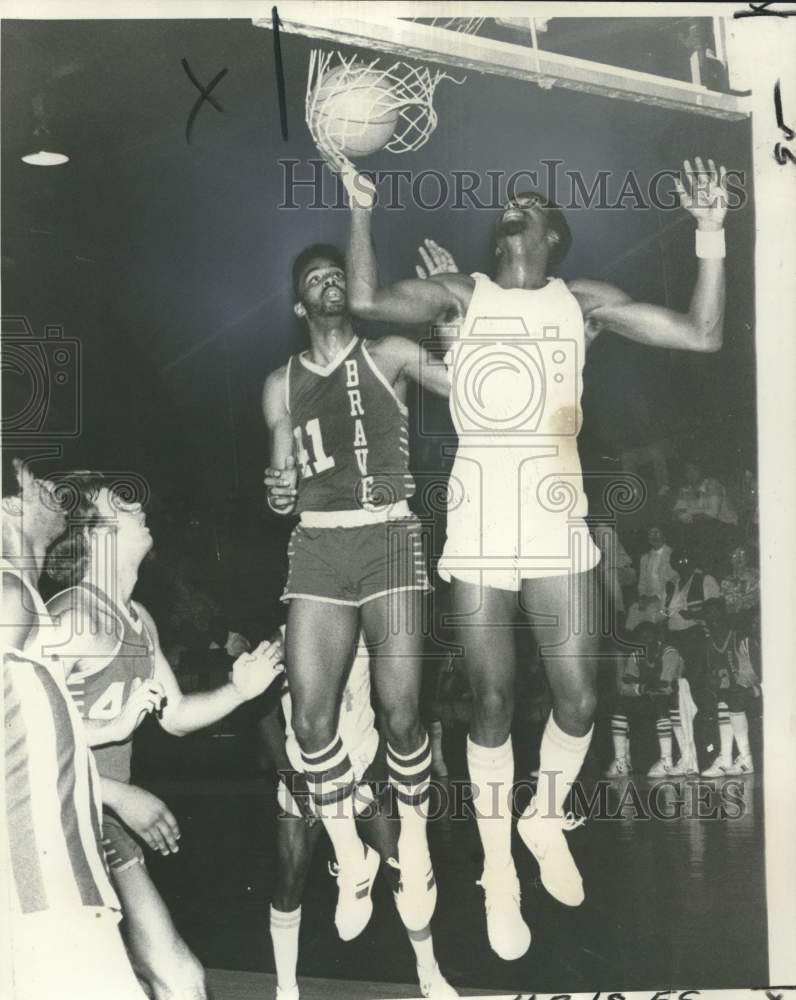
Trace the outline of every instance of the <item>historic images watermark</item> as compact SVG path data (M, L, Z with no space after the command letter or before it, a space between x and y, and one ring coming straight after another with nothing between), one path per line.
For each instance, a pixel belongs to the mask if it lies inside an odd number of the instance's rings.
M579 170L566 169L563 159L540 160L541 169L526 169L510 172L501 169L478 171L464 169L447 172L431 169L416 171L398 169L362 170L361 174L375 186L377 204L385 210L399 211L411 206L427 211L447 210L498 210L522 192L530 189L543 192L548 199L563 209L638 210L678 211L681 203L672 182L683 175L680 169L661 169L647 178L641 178L632 170L621 173L601 169L589 175ZM330 209L347 210L348 203L343 184L320 157L307 160L284 158L278 161L281 170L282 192L279 210ZM736 210L745 206L748 200L746 171L729 169L726 174L728 209Z

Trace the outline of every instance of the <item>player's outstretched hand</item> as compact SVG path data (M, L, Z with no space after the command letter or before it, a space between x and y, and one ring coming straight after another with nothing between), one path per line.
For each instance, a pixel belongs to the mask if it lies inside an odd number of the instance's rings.
M416 265L416 272L419 278L424 279L436 275L442 274L459 273L458 267L452 255L449 251L432 240L428 238L417 248L423 264Z
M711 229L721 229L727 211L728 197L726 178L726 168L722 165L717 168L715 162L709 158L706 167L700 157L695 157L693 168L689 160L684 161L682 171L688 187L679 178L674 178L674 184L680 198L681 204L697 221L700 228Z
M231 673L231 682L244 700L248 701L263 693L283 671L283 650L280 644L263 641L250 653L244 653L235 660Z
M119 802L114 802L114 809L127 826L136 834L153 850L165 856L179 852L180 831L176 818L162 801L147 791L135 786L127 786Z
M134 731L147 715L161 710L165 701L165 690L159 681L151 679L145 681L134 690L127 701L122 711L114 722L114 742L126 740Z
M287 513L296 505L298 472L295 465L295 459L293 455L289 455L286 460L284 468L280 469L273 467L266 467L264 481L269 505L276 511Z

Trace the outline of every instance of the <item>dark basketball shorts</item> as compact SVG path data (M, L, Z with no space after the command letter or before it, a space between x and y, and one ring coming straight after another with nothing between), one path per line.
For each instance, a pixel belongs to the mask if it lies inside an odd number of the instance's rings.
M353 527L308 527L299 523L292 533L288 548L289 570L282 601L300 598L352 606L359 606L375 598L400 591L431 590L427 577L422 528L416 517L406 518Z
M145 859L143 851L140 845L133 835L115 815L105 810L103 814L102 825L102 842L106 861L112 872L121 872L131 867L135 864L145 865Z

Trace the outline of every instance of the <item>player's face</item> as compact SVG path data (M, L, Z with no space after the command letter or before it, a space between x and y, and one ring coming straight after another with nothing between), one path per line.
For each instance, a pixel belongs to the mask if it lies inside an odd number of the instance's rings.
M664 537L659 528L651 528L648 534L648 542L653 549L660 549L664 543Z
M748 559L747 558L747 552L745 548L739 546L731 553L730 560L733 569L737 571L746 568Z
M517 196L508 202L502 211L497 227L497 238L498 246L508 237L522 236L529 246L537 245L546 241L549 229L544 207L544 201L541 195L531 193Z
M344 315L347 311L345 271L333 261L319 259L310 262L301 275L299 286L299 304L307 316L331 317Z
M705 631L710 635L720 632L726 620L725 616L720 608L709 608L704 611Z
M104 486L99 492L94 502L103 523L115 529L116 542L120 553L127 553L133 557L140 559L152 548L153 542L151 534L146 524L146 516L139 501L130 501Z

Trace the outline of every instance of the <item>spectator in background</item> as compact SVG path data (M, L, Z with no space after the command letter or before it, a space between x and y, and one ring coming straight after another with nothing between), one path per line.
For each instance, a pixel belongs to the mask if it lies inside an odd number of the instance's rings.
M705 635L701 623L702 608L706 600L719 597L719 586L714 577L703 572L685 548L672 552L671 563L677 575L677 582L667 582L663 613L667 620L667 638L679 651L685 663L684 675L690 682L692 689L699 684L704 663L705 649Z
M655 485L659 496L666 496L670 491L668 464L662 441L624 450L621 454L621 467L623 472L638 475L640 469L649 467L652 471Z
M754 769L749 740L748 713L760 696L760 649L756 639L743 629L733 627L724 601L720 599L706 600L702 611L708 640L705 685L696 695L701 707L718 714L720 754L708 769L701 773L706 777L719 777L752 773ZM738 746L738 756L733 759L733 742Z
M655 720L660 757L647 774L651 777L663 777L682 772L674 769L672 753L672 723L669 716L669 704L682 670L682 659L674 646L663 643L660 628L649 622L642 622L632 634L632 640L642 647L629 658L623 657L617 662L616 696L611 719L611 729L614 748L614 760L606 773L606 777L623 777L631 773L630 737L630 718L639 723L651 723Z
M673 517L686 527L686 537L691 548L699 551L700 561L710 566L714 565L736 537L738 518L737 513L728 496L727 490L718 478L705 475L700 464L696 462L688 462L685 468L685 484L681 487L673 509Z
M737 622L747 621L754 617L760 603L760 577L758 569L753 565L754 560L752 546L748 544L740 544L730 554L731 572L722 579L720 587L727 611L731 616L735 616Z
M243 653L251 651L251 645L246 637L240 633L230 629L224 616L218 615L212 619L209 629L210 642L208 646L209 650L223 649L230 658L235 659Z
M677 580L677 574L671 566L672 547L667 544L663 531L656 525L649 528L648 537L650 549L641 556L640 562L638 586L638 598L629 608L626 623L627 631L633 631L642 621L662 622L662 609L666 596L666 587L668 583Z

